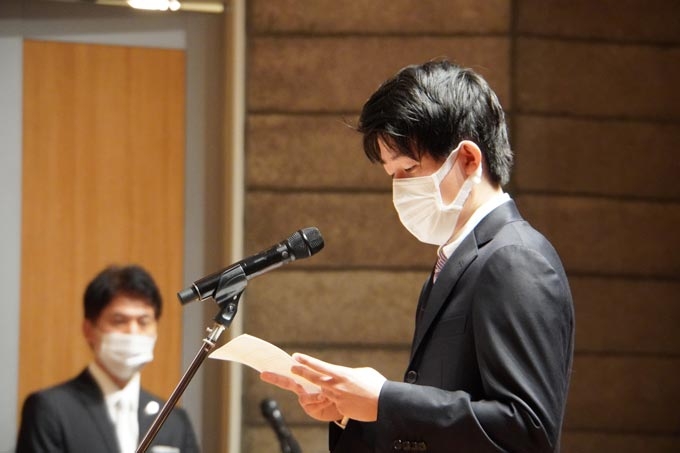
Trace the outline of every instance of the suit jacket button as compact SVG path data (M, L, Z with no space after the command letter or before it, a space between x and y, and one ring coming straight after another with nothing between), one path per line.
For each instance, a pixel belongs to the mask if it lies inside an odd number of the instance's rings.
M402 441L400 440L396 440L395 442L394 440L393 448L394 450L401 451L402 449Z
M417 372L413 370L409 370L406 375L405 381L411 384L416 383L418 377L418 373Z

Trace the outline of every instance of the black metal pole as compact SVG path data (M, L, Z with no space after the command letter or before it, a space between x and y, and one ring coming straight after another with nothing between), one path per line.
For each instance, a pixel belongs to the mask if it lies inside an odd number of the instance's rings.
M208 329L209 334L203 341L202 345L195 357L159 413L136 450L137 453L144 453L149 447L172 410L175 406L189 383L205 359L215 346L217 340L226 327L216 322L212 329Z

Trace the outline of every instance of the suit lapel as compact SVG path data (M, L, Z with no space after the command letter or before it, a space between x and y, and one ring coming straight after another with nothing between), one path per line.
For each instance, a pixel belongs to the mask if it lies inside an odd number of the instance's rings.
M442 269L436 283L432 284L428 291L423 291L423 295L426 299L423 304L423 309L421 317L416 328L416 332L412 349L412 358L415 356L425 336L438 314L445 304L448 298L447 297L451 292L467 267L473 262L477 255L477 247L473 232L464 240Z
M488 214L461 243L447 262L440 273L436 283L428 282L422 292L418 307L423 307L417 323L412 347L411 360L415 357L428 331L432 326L438 314L450 299L450 295L465 271L474 261L477 257L480 249L494 237L503 226L511 222L523 220L520 215L513 200L501 205Z
M75 384L78 390L77 394L91 418L97 427L102 439L101 445L106 447L106 451L113 453L118 453L118 443L113 424L109 416L105 401L101 391L95 380L86 369L75 379Z

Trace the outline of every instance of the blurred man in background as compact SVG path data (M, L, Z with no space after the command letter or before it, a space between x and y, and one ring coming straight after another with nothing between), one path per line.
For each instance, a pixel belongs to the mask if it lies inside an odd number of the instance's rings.
M140 387L140 369L152 360L162 302L159 290L149 273L138 265L106 267L87 286L84 296L84 316L82 332L94 355L93 360L79 375L64 383L29 395L24 403L16 453L133 453L164 402ZM194 432L187 414L182 408L175 408L168 417L148 451L153 452L155 446L164 446L163 452L194 453L199 451Z

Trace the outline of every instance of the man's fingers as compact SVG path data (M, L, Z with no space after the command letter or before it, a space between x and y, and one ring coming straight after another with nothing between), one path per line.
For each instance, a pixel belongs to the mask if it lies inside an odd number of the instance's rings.
M343 367L329 363L301 353L294 353L292 356L294 360L319 373L324 374L330 376L338 376L340 372Z
M299 395L305 394L304 388L299 384L292 379L284 376L279 375L275 373L265 371L260 374L260 379L265 382L272 384L282 389L291 391Z
M312 417L318 420L325 421L329 421L336 420L342 417L332 401L329 400L320 394L309 394L299 396L299 402L305 412Z
M332 404L325 396L320 393L316 393L310 394L306 393L306 394L299 395L298 399L300 404L304 405L325 404Z
M321 387L326 386L330 384L336 379L334 376L330 376L326 375L307 367L306 365L293 365L291 368L292 373L302 377L306 380Z

